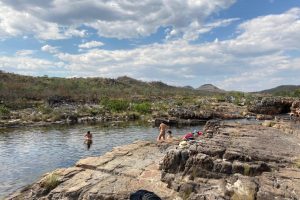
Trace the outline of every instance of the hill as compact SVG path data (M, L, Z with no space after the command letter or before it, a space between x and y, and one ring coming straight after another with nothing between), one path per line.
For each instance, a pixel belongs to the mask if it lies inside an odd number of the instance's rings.
M281 85L279 86L278 86L274 88L269 89L261 91L259 92L262 93L267 93L272 94L277 92L288 91L292 91L298 89L300 89L300 85Z
M215 86L211 84L206 84L202 85L195 90L206 92L219 93L224 93L227 91L218 88L218 87Z
M190 96L201 95L201 92L188 88L171 86L161 82L145 82L125 76L114 79L108 78L59 78L55 77L51 78L46 76L40 77L36 77L13 74L0 71L0 101L9 106L9 104L17 105L21 107L28 107L28 105L21 106L23 103L45 101L51 97L55 96L66 97L69 101L82 103L91 102L98 102L104 98L124 98L129 99L139 97L150 99L161 98L168 98L178 96Z
M287 96L300 97L300 85L280 85L280 86L266 90L264 90L257 93L267 94L271 94L277 96Z

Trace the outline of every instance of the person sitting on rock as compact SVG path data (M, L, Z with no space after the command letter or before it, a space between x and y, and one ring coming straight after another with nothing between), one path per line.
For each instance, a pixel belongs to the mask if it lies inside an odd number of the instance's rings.
M167 132L167 139L172 139L173 138L172 133L171 129L170 131L169 129Z
M184 135L182 139L187 141L191 140L195 140L195 138L203 134L202 132L195 130L192 132L190 132Z

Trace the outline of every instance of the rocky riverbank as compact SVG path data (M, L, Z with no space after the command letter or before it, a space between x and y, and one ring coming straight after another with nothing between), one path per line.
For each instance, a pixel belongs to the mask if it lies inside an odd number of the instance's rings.
M5 111L5 115L0 115L0 128L10 127L31 126L45 126L53 124L103 123L115 121L127 121L140 120L152 123L157 126L163 121L172 126L200 125L211 119L220 119L224 120L250 118L260 120L273 120L276 115L286 114L290 112L298 112L300 109L300 103L299 99L291 98L269 97L264 97L255 99L246 105L223 101L213 98L201 98L196 98L190 103L176 102L179 100L158 100L150 104L149 102L137 103L131 103L120 101L111 101L108 107L100 104L81 104L66 101L50 102L40 105L36 107L18 110ZM115 111L116 108L124 110Z
M163 199L224 199L244 199L251 200L286 199L297 200L300 196L300 127L298 122L288 123L283 121L277 122L278 127L268 127L260 125L232 123L225 123L217 121L210 121L203 130L207 133L195 142L179 148L177 140L170 143L157 143L138 141L132 144L116 148L102 156L86 158L78 161L74 167L59 169L45 175L37 182L12 195L6 199L127 199L131 193L139 189L145 189L154 192ZM291 132L285 131L288 127L295 131Z

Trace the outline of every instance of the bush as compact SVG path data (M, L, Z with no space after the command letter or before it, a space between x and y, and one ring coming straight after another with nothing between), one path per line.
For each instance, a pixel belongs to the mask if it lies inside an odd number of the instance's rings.
M116 100L104 100L102 103L105 107L106 108L111 111L114 112L119 112L128 110L129 106L129 102L125 100L120 100L114 99Z
M133 106L133 110L139 113L146 114L151 113L151 104L146 102L144 103L134 104Z
M52 108L44 105L40 105L39 107L38 105L38 110L43 114L50 114L52 112Z
M4 105L0 105L0 117L5 117L9 116L10 112L10 110L6 107Z
M60 181L59 180L59 176L57 174L53 173L52 173L48 175L42 180L41 185L42 187L46 189L46 191L50 191L52 190L59 185Z

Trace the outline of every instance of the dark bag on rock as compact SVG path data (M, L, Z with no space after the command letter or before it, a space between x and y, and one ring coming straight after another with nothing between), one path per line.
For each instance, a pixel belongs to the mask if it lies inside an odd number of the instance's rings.
M130 200L160 200L162 199L155 194L155 193L145 190L140 190L136 191L137 192L131 194L130 196Z

